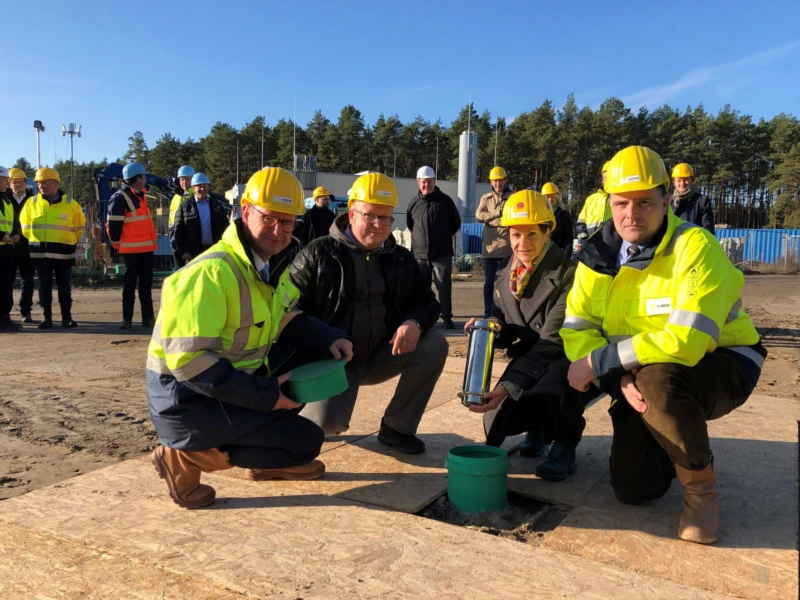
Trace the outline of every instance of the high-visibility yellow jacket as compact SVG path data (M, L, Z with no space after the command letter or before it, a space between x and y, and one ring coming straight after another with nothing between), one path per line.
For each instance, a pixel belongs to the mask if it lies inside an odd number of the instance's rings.
M605 222L611 220L611 213L610 204L608 200L609 196L604 190L600 189L597 192L588 196L580 212L576 225L576 230L579 238L584 239L591 235L596 231L600 229Z
M270 261L270 283L265 283L254 266L251 252L242 241L241 220L228 227L217 244L164 281L160 310L149 347L146 368L146 385L151 416L162 443L174 448L192 450L212 448L237 438L260 425L265 414L269 415L279 396L276 380L271 379L266 357L287 324L297 347L297 337L304 338L298 346L327 351L334 340L345 336L337 331L293 309L299 300L299 291L288 278L292 253L282 254Z
M170 228L173 226L178 209L183 200L187 198L193 194L193 188L191 188L183 195L179 194L175 194L172 199L170 204L168 224Z
M587 241L580 254L573 287L568 297L565 322L560 332L568 359L573 362L590 354L595 375L600 378L620 375L637 367L655 363L676 363L694 367L707 352L722 346L747 356L760 367L764 361L763 356L750 347L759 343L759 336L750 318L742 308L741 295L745 277L729 261L716 239L704 229L681 220L667 210L667 224L660 242L622 265L617 272L616 257L621 241L611 221Z
M0 244L4 243L5 234L11 235L13 229L14 215L13 204L3 196L0 196Z
M40 194L32 197L26 202L20 214L21 233L29 240L29 250L31 258L35 261L66 261L74 263L78 242L83 236L86 221L79 203L67 197L60 190L58 199L51 203Z

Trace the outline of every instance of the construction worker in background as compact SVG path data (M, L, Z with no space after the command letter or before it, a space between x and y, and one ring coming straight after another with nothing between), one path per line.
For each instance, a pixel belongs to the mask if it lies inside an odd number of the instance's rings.
M417 171L418 194L410 201L407 211L407 227L411 234L411 250L420 266L423 277L429 287L432 281L436 287L441 307L441 316L446 329L454 329L455 325L452 319L452 265L454 252L453 239L461 227L461 219L453 200L436 186L436 174L430 166L423 166Z
M432 327L438 319L440 308L429 283L425 281L411 252L397 244L391 233L392 215L399 202L395 183L386 174L370 173L360 177L354 182L348 202L349 212L337 217L329 235L313 241L300 252L291 267L291 279L300 291L300 309L345 332L353 339L354 360L347 365L348 390L336 397L306 405L302 414L319 425L327 435L338 435L348 429L361 385L375 385L401 375L394 394L385 412L379 428L378 442L407 454L418 454L425 451L425 444L415 433L446 360L449 346L443 335Z
M154 253L157 248L157 235L145 196L146 170L140 163L132 162L123 167L123 185L110 199L106 227L107 233L112 247L119 252L125 263L125 271L122 295L122 308L123 318L119 329L130 329L132 325L137 284L142 316L142 327L153 327L155 323L155 316L152 298L153 264Z
M303 216L303 228L301 232L299 226L297 236L303 246L307 244L318 237L327 236L335 218L334 214L329 208L332 192L322 186L315 188L312 194L314 206L307 210Z
M501 262L511 255L511 248L509 243L507 229L500 226L503 208L512 190L508 187L506 171L499 165L490 170L490 183L493 190L481 197L476 214L476 219L484 224L482 235L482 263L484 274L484 318L490 318L492 311L492 306L496 273Z
M33 323L31 313L33 302L34 278L35 270L30 257L27 238L22 235L19 217L25 203L34 195L27 189L27 179L25 173L20 169L12 167L9 171L10 188L6 193L6 197L11 203L14 213L14 220L12 232L12 237L16 236L17 240L14 244L14 251L15 273L19 271L21 282L21 290L19 308L23 323Z
M168 223L170 236L178 209L183 201L194 193L194 191L191 186L191 180L195 173L192 167L188 165L182 165L178 171L178 180L182 193L180 194L175 194L171 200ZM177 268L184 264L179 255L173 253L174 262Z
M43 167L36 171L35 178L39 193L26 202L20 214L21 233L29 240L29 251L39 279L39 303L42 307L44 316L38 327L42 329L52 329L52 282L55 275L63 328L73 328L79 325L72 319L71 274L79 240L83 237L86 220L78 201L69 198L59 187L61 181L59 173L54 169Z
M352 346L342 333L296 310L298 291L289 280L290 245L298 245L292 236L296 217L304 213L304 199L300 183L290 172L271 166L256 172L248 181L241 200L242 216L227 227L220 242L164 281L159 316L147 354L146 385L150 412L160 443L152 453L152 461L175 503L190 510L214 503L215 489L200 483L201 473L241 466L250 480L287 479L315 479L324 475L325 465L317 460L324 436L317 426L297 413L302 406L289 398L282 387L292 368L321 357L349 360L352 356Z
M6 195L9 179L9 170L0 166L0 331L16 331L21 327L12 321L10 315L13 304L13 286L16 273L14 254L14 245L18 240L18 236L13 234L14 220L14 209L11 202Z
M565 206L561 202L561 197L559 189L553 182L546 182L542 188L542 194L546 197L555 217L555 227L550 236L551 241L557 245L564 253L568 258L572 255L574 235L572 223L572 218Z
M230 223L226 212L219 202L209 197L210 181L204 173L196 173L191 180L193 193L183 201L178 209L174 223L170 231L170 240L174 255L178 257L178 266L181 267L219 241Z
M633 145L618 152L610 162L605 187L610 196L613 217L582 248L561 334L571 364L568 375L571 387L584 392L594 381L613 398L610 410L613 428L610 462L610 483L619 501L633 505L664 496L676 475L684 487L684 506L679 527L680 539L709 545L719 539L720 527L713 458L706 421L718 418L741 406L756 386L766 354L751 320L742 308L743 275L729 261L717 240L706 230L680 220L669 208L669 177L661 157L649 148Z
M602 187L595 193L587 197L579 214L576 226L577 237L580 244L595 232L601 228L603 224L611 219L611 209L608 201L609 195ZM603 184L605 186L607 168L609 163L608 162L603 165L601 176Z
M703 227L711 233L715 234L715 222L713 210L713 204L710 198L700 193L695 187L695 175L692 166L687 163L680 163L674 167L672 174L674 189L672 200L672 206L676 216L685 221Z

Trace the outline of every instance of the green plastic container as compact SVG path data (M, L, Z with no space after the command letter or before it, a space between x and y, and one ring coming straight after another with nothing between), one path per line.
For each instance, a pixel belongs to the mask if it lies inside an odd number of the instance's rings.
M510 461L505 449L479 445L452 447L445 462L448 473L448 499L461 513L473 513L508 509L508 473L510 469Z
M347 389L348 383L345 371L345 361L329 359L304 365L292 371L292 375L288 381L292 399L299 403L309 403L323 400L338 395Z

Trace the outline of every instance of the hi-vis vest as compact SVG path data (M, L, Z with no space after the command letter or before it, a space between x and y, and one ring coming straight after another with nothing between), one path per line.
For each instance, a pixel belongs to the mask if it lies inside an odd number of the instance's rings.
M693 367L709 352L723 346L746 356L760 367L764 361L763 357L750 347L759 342L759 336L750 318L742 308L741 291L744 284L744 275L731 264L715 237L703 229L680 220L669 210L667 231L650 260L631 260L621 266L616 276L594 270L607 271L609 265L587 266L582 256L577 267L573 286L568 296L565 322L560 332L567 356L572 363L591 353L595 373L624 370L655 363L676 363Z
M601 228L604 223L612 218L611 212L609 196L602 188L592 195L588 196L580 212L576 225L579 234L584 234L589 237L596 231Z
M187 198L193 194L193 188L189 188L185 196L179 194L175 194L172 199L170 204L168 224L170 228L173 226L176 215L181 203Z
M299 290L289 281L289 268L282 273L276 288L264 282L249 259L239 238L236 223L226 229L220 242L165 280L163 285L161 307L148 351L147 369L163 375L170 375L181 381L195 379L223 359L230 361L236 369L254 374L266 362L268 352L285 325L298 313L292 311L299 299Z
M157 234L143 193L141 198L137 198L139 205L138 210L134 205L133 200L125 188L119 191L126 201L127 209L124 215L107 215L107 233L111 239L108 223L115 220L123 222L121 237L119 241L111 240L112 248L119 250L120 254L154 252L157 248Z
M51 205L40 193L26 201L19 216L22 234L29 240L29 251L32 259L74 260L78 241L84 235L85 219L82 209L77 202L62 195L60 201Z
M14 211L12 204L4 198L0 197L0 244L4 244L3 240L6 234L10 235L13 229Z

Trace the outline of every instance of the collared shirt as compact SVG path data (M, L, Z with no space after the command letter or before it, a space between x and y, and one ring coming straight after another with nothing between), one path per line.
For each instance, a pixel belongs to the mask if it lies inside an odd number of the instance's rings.
M269 268L269 263L262 260L258 254L251 248L253 254L253 258L254 266L260 274L262 279L265 283L269 283L269 277L270 273Z
M201 245L205 246L209 246L213 245L213 240L211 220L211 210L208 198L202 201L196 198L196 202L201 228Z
M19 196L16 194L12 192L12 195L17 204L21 204L24 200L26 196L27 195L23 193L23 194Z
M634 245L624 240L623 239L622 245L618 254L617 259L617 263L616 265L618 269L632 257L628 253L628 248ZM640 252L645 250L647 248L647 244L643 245L638 245Z

